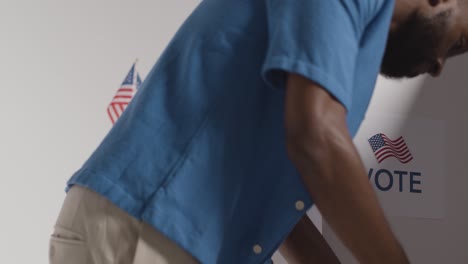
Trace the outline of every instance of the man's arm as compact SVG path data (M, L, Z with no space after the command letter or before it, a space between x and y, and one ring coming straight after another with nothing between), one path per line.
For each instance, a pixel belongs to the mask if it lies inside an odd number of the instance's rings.
M279 250L281 254L288 262L290 264L318 263L323 264L340 264L338 259L321 234L307 215L304 215L280 247Z
M287 145L289 156L297 168L302 177L306 188L326 220L339 237L361 263L365 264L386 263L397 264L409 263L402 248L393 234L379 205L378 201L365 173L365 169L362 162L349 134L346 123L346 110L338 101L319 85L299 75L290 74L287 82L285 120L287 136Z

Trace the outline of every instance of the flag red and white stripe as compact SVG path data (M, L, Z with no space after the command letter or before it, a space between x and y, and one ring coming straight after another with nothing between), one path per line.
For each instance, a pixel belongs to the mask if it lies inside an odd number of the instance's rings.
M107 108L107 113L113 125L122 114L132 99L141 83L140 77L139 76L135 69L136 63L135 61L127 76L118 90L114 96L111 102Z
M132 87L121 87L117 92L108 107L107 110L109 117L111 121L113 125L121 115L128 105L133 97L136 91L136 89Z

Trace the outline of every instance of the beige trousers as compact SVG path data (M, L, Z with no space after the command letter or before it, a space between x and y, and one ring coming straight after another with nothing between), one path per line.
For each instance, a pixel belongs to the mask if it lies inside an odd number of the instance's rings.
M151 226L138 220L114 205L104 197L89 189L74 185L67 194L55 226L54 231L50 238L49 256L50 264L194 264L198 263L193 257Z

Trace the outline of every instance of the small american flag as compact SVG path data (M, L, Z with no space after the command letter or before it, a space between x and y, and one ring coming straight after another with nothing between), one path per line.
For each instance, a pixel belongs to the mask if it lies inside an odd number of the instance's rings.
M406 163L410 162L413 158L411 153L404 140L402 136L395 140L392 140L384 134L380 133L373 136L368 140L376 158L379 163L390 157L394 157L402 163Z
M127 76L120 87L107 108L107 112L111 121L113 125L121 115L127 106L130 102L142 82L140 77L136 70L136 61L131 68Z

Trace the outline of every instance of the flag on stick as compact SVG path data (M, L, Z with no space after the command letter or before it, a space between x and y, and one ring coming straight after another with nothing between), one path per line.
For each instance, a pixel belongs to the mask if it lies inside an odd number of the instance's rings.
M117 120L121 116L125 109L132 99L137 90L142 82L140 77L136 70L136 65L137 61L135 61L125 79L115 95L107 108L107 112L113 125Z

